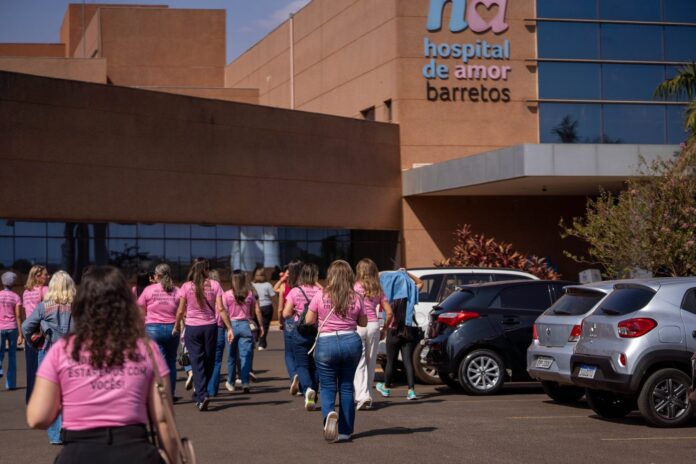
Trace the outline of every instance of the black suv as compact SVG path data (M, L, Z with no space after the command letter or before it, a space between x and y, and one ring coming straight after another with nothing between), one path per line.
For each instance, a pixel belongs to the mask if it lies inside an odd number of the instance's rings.
M526 362L526 351L532 341L534 322L541 313L563 295L563 287L573 283L565 281L539 281L522 280L461 286L440 304L434 307L421 356L423 362L436 368L442 381L450 387L475 395L488 395L497 393L502 387L505 380L529 380Z

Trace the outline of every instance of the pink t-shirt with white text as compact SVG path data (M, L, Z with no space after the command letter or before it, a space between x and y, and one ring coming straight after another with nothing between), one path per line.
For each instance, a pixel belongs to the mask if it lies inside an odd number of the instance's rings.
M179 288L174 286L171 292L166 292L160 283L156 283L144 288L138 300L138 305L146 310L145 324L171 324L175 323L179 300L177 297Z
M22 298L22 304L24 308L25 312L25 317L28 318L33 312L37 305L41 302L48 291L48 288L45 286L37 286L30 290L24 290Z
M188 326L201 326L205 325L216 324L216 300L218 296L222 296L223 292L219 282L212 280L206 280L204 284L204 298L203 307L200 307L196 297L195 286L193 282L187 282L182 285L178 292L177 299L184 299L186 303L186 320L185 324Z
M318 286L314 286L302 285L303 286L293 288L289 293L286 300L292 302L294 311L295 312L294 319L298 320L304 310L306 304L310 303L316 294L321 288ZM302 290L307 295L307 300L303 294Z
M223 296L223 302L228 310L230 320L247 320L251 319L251 312L256 302L256 299L251 291L248 294L243 303L238 303L235 298L233 290L229 289Z
M380 295L376 297L369 298L365 296L365 291L360 283L355 283L354 288L355 292L363 296L364 300L365 311L367 315L368 322L378 322L377 307L381 305L383 306L386 301L386 298L383 292L382 293L380 289Z
M318 317L318 322L320 329L320 333L357 330L357 321L360 316L366 316L364 304L362 304L362 299L357 293L344 318L334 312L328 317L333 306L328 295L324 295L324 291L320 289L315 295L312 300L308 310L317 313Z
M123 366L103 369L96 369L89 365L89 352L83 351L79 362L72 359L72 337L63 337L51 347L38 369L37 376L59 385L61 394L63 428L70 430L82 430L106 427L116 427L139 424L148 424L147 402L154 376L151 361L143 342L138 340L138 350L142 359L137 362L126 360ZM156 344L150 340L150 345L161 376L166 379L169 370Z
M0 330L10 330L18 328L16 316L16 306L21 303L21 298L17 294L10 290L5 289L0 292Z

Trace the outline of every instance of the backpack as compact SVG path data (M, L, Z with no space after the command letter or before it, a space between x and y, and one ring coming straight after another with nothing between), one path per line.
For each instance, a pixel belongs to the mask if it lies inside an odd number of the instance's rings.
M310 301L306 294L301 287L297 287L302 293L306 301L303 312L301 314L296 329L301 336L308 337L316 337L318 333L317 325L310 325L305 322L306 316L309 309Z

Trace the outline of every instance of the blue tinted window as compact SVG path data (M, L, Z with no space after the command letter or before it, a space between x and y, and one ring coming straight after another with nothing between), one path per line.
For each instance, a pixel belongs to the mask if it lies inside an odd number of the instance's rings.
M46 234L46 223L42 222L24 222L17 221L15 224L15 236L25 236L44 237Z
M0 220L0 236L13 236L14 234L14 221L4 220Z
M602 59L620 60L662 60L662 28L658 26L612 24L603 24L601 28L601 55Z
M684 118L685 106L675 106L671 105L667 107L667 143L672 144L678 144L686 140L687 134L684 128Z
M665 143L665 106L649 105L603 105L604 134L605 142L618 143L629 143L658 144Z
M604 64L602 67L602 76L603 98L609 100L640 100L647 101L652 100L654 91L658 84L664 80L664 66L660 65L622 65Z
M164 258L164 240L144 239L139 239L138 242L138 252L149 259L158 261Z
M167 261L189 263L191 258L191 240L165 240L165 257Z
M65 223L61 222L48 222L47 225L47 235L53 237L63 237L65 232Z
M41 264L46 262L46 238L25 238L15 237L15 255L17 260L26 260L33 264L37 263Z
M165 238L190 238L191 231L191 227L189 225L175 224L165 224Z
M14 261L14 239L5 237L5 238L0 239L0 268L11 268Z
M240 233L239 227L235 226L217 226L217 239L239 239Z
M109 237L114 238L132 238L136 237L136 224L131 224L109 223L108 228L108 233Z
M539 58L548 58L593 59L599 58L599 26L596 24L574 23L544 22L538 22L538 54Z
M661 21L661 9L660 0L641 0L637 1L617 0L600 0L599 5L599 15L600 19L622 20L645 21Z
M669 26L665 28L664 36L665 38L665 59L668 61L691 61L696 59L696 27L687 27Z
M575 19L597 19L597 4L596 0L537 0L537 17Z
M63 252L65 245L65 239L47 239L47 259L46 263L50 266L64 267L64 256Z
M191 256L195 258L198 257L210 258L214 258L217 256L216 251L216 244L214 240L191 240Z
M541 62L538 69L539 83L539 94L540 98L551 99L600 99L600 64L576 63L559 63Z
M663 4L664 20L670 22L692 22L696 23L696 2L693 0L664 0Z
M191 225L191 238L201 238L216 239L216 226L196 225Z
M138 230L138 237L151 238L164 238L164 224L138 224L137 228Z
M542 143L591 143L600 140L600 105L586 104L577 104L543 103L540 107L540 137Z

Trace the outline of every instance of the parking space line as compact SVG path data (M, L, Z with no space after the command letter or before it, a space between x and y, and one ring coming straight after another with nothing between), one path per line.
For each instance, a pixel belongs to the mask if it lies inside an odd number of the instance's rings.
M646 437L624 438L602 438L601 441L644 441L677 440L696 440L696 436L688 436L686 437Z
M507 419L518 420L535 420L556 419L560 419L583 418L587 418L587 415L569 415L567 416L517 416L507 417Z

